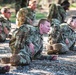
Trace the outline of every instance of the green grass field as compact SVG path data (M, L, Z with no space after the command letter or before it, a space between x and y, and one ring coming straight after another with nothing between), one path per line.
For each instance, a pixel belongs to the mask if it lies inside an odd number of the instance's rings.
M74 3L70 5L70 8L76 8L76 3Z

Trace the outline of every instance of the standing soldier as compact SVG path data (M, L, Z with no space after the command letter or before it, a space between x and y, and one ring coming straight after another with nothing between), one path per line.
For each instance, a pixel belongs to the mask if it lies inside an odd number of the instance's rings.
M10 9L6 7L5 7L1 9L0 22L0 42L4 42L6 39L6 38L9 34L11 26L11 23L9 19L11 15Z
M16 14L18 12L20 8L27 7L29 5L29 1L31 0L15 0L16 4L15 2L15 8Z

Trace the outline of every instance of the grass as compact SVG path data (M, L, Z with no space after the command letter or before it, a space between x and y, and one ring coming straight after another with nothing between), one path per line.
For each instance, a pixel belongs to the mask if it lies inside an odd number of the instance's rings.
M11 22L15 23L16 19L15 13L12 13L11 16L10 21L11 19Z
M76 8L76 3L74 3L70 5L70 8Z
M36 13L36 19L39 19L46 18L46 17L45 13Z

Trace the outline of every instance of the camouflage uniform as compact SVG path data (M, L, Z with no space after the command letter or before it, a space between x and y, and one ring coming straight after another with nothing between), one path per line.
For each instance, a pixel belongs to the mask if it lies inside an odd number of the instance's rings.
M76 35L75 31L71 29L71 28L67 23L63 23L60 25L61 33L61 34L59 42L63 44L62 47L63 45L63 50L62 48L61 52L69 51L67 50L71 49L73 50L74 44L75 46ZM65 41L67 37L69 41L69 44L66 44ZM65 46L65 47L64 48L64 46Z
M64 22L66 15L66 13L62 7L63 6L61 6L58 4L51 4L49 8L49 11L48 18L50 21L55 18L56 20L57 18L60 22Z
M62 23L61 25L60 23L60 29L57 31L59 32L59 37L57 37L58 35L57 33L56 31L54 34L52 31L53 35L54 36L56 37L55 38L54 40L54 37L53 37L52 36L50 33L50 37L48 38L52 38L51 37L53 38L52 39L51 39L49 39L50 45L50 48L48 48L48 53L47 51L48 54L59 53L65 53L69 51L71 48L73 51L74 44L75 46L76 35L75 31L72 30L70 26L66 23ZM67 39L68 37L69 43L70 44L66 44L65 40ZM56 35L57 34L57 36L55 36ZM53 39L53 43L52 40ZM54 30L55 30L55 29L54 28Z
M27 16L33 21L36 19L36 12L30 8L27 7L27 8L29 12Z
M7 35L8 36L4 31L4 27L5 27L9 30L7 31L10 31L11 25L11 24L10 20L6 19L2 14L0 17L0 40L1 42L6 40Z
M20 65L24 64L22 65L26 64L29 64L31 61L31 59L41 59L41 60L45 58L46 59L47 59L51 60L51 56L45 56L41 55L42 49L43 51L43 46L42 42L43 42L42 36L39 31L39 28L38 27L34 27L30 25L25 24L23 25L18 29L14 31L12 38L9 44L10 47L12 51L12 55L13 54L15 55L13 56L12 57L10 60L10 61L12 64L13 65L17 65L22 64ZM31 42L33 43L35 47L33 52L30 50L29 45ZM14 57L14 60L17 60L14 62L12 62L12 60Z
M56 44L57 44L60 37L60 24L61 24L59 20L57 19L52 19L51 24L51 28L49 34L48 41L48 45L46 47L48 55L49 54L57 53L58 52L58 48L55 49L55 46L53 50L53 47L54 45L57 46ZM60 46L59 50L61 47L61 45L59 44L57 45Z
M18 12L20 8L27 7L29 4L29 0L15 0L16 4L15 2L15 6L16 14Z

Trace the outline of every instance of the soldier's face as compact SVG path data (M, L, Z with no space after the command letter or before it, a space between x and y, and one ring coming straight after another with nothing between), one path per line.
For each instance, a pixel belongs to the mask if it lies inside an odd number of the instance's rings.
M72 23L71 21L71 25L75 30L76 28L76 19L74 19Z
M40 28L43 33L47 34L50 30L50 22L46 21L45 22L44 24L41 24Z
M31 5L32 10L35 10L37 6L37 4L35 0Z
M6 10L8 11L4 13L5 16L8 20L11 16L11 14L10 10Z

